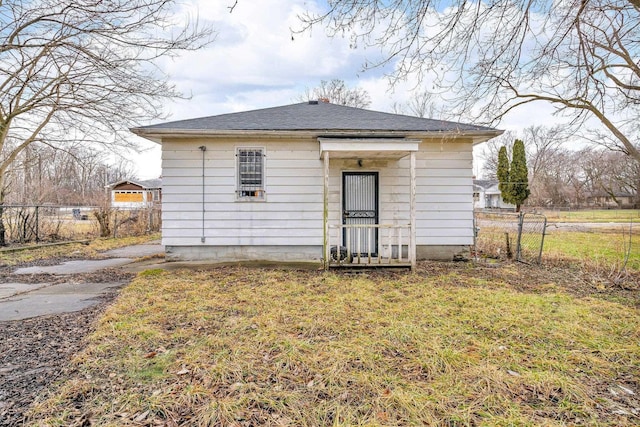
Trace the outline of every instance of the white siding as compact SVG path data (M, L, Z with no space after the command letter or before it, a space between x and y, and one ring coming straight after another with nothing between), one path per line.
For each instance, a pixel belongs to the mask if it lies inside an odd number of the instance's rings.
M187 141L163 141L163 244L178 246L201 246L202 226L202 153L198 147L202 145L206 146L205 159L204 196L205 203L204 228L205 245L235 246L244 245L322 245L322 193L322 164L319 159L317 142L294 140L288 141L222 140L210 141L200 139ZM265 180L266 200L236 200L236 147L265 147Z
M471 245L473 241L473 196L472 173L472 142L446 143L424 141L421 145L416 157L416 245ZM356 160L333 159L330 163L330 221L334 224L341 223L342 179L342 171L377 171L379 175L379 206L381 223L399 225L409 223L409 161L407 157L400 160L363 160L361 168ZM331 234L331 241L339 241L338 230L334 229Z
M233 246L238 245L323 245L323 166L319 156L319 146L317 140L257 140L241 139L215 140L194 139L163 142L163 244L175 246L202 246L202 153L198 147L205 144L204 225L205 245ZM471 245L473 240L472 142L426 141L421 144L416 160L417 173L416 214L416 245ZM380 222L386 224L409 224L409 161L407 157L399 160L362 159L362 167L357 160L330 159L329 219L331 224L340 224L342 207L342 171L377 171L379 175L379 200ZM236 147L264 147L266 153L265 166L266 201L236 201ZM338 241L337 230L332 230L332 242Z
M404 225L409 223L409 178L408 163L403 160L362 160L362 166L358 166L358 160L336 159L330 160L330 173L329 218L331 224L340 224L342 220L341 216L342 208L342 173L346 171L378 172L379 178L379 223L384 224ZM337 242L340 238L338 229L331 229L331 242Z
M473 193L472 142L449 142L443 143L423 143L416 159L417 178L416 187L416 245L473 245Z

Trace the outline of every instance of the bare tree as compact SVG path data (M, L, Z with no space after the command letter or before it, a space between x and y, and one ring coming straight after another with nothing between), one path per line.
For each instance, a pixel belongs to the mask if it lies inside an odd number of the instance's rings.
M482 174L485 179L497 180L498 160L499 149L504 146L507 151L507 157L511 159L511 149L514 142L518 136L516 132L510 131L506 131L501 135L486 142L483 148L481 155L484 163L483 164Z
M392 106L392 111L397 114L405 114L418 117L427 118L442 118L443 112L438 110L433 94L427 91L420 91L415 93L406 103L394 103Z
M371 103L369 95L367 91L361 88L348 88L345 82L339 79L333 79L329 81L322 80L319 86L311 89L307 88L304 94L297 98L301 101L316 100L322 100L335 104L349 106L359 108L367 108Z
M572 166L574 152L561 145L567 138L565 130L561 127L532 126L524 129L522 133L506 132L502 135L487 142L482 153L484 162L483 175L490 179L495 179L497 168L498 152L501 146L505 146L510 156L513 143L515 139L522 139L525 144L527 162L529 173L528 180L531 194L528 200L529 205L545 206L547 205L562 206L573 203L574 195L571 189L575 170Z
M171 0L113 0L108 2L85 0L15 0L0 4L0 189L5 189L9 169L21 152L36 142L59 148L78 141L112 147L131 146L126 130L145 121L162 116L161 100L180 96L166 80L155 64L158 58L202 47L211 41L212 29L199 27L198 22L180 18L174 14L175 2ZM4 236L0 210L0 245L4 244ZM0 207L5 198L0 191Z
M535 204L543 204L544 199L549 199L549 180L548 178L550 174L558 173L563 166L562 161L567 150L561 147L562 142L567 140L562 127L558 126L551 127L539 126L532 126L524 129L522 138L525 142L528 162L529 174L529 183L532 193L530 197L530 203Z
M577 152L559 146L539 153L538 158L538 167L535 173L535 177L530 204L538 206L552 206L556 207L567 206L578 206L584 198L584 183L582 179L583 174L580 165L576 160Z
M574 151L559 142L564 140L561 129L554 127L529 127L522 134L525 141L528 162L532 165L529 169L529 179L531 194L527 202L531 206L568 206L577 207L584 206L590 196L606 197L617 202L620 196L637 195L640 182L640 164L624 153L607 150L606 148L595 149L589 147ZM485 148L484 156L492 156L497 159L497 146L501 141L496 139ZM496 161L488 157L485 166L485 176L491 177L495 170Z
M638 187L640 183L640 166L637 162L630 161L630 158L622 153L602 150L587 150L582 151L579 159L576 159L582 166L585 183L590 195L595 196L605 196L622 207L621 196L625 196L636 195L636 199L634 204L637 203Z
M489 3L466 0L443 1L437 0L334 0L322 14L307 13L301 16L302 32L318 24L325 25L330 35L350 35L353 45L375 45L387 51L383 62L364 65L375 66L395 62L392 79L401 79L409 75L437 80L440 88L460 95L455 101L460 113L470 113L495 123L512 109L538 101L552 103L558 112L572 117L572 124L578 127L594 118L616 146L640 163L640 152L634 144L640 132L637 119L640 107L640 0L569 0L564 2L517 0L497 0Z
M44 203L73 205L80 204L99 204L105 196L105 185L123 179L134 179L133 164L125 159L120 159L116 162L108 157L108 152L88 148L78 144L64 149L55 149L50 146L38 143L34 143L29 146L16 158L11 169L11 176L17 190L9 193L5 201L11 204L40 204Z

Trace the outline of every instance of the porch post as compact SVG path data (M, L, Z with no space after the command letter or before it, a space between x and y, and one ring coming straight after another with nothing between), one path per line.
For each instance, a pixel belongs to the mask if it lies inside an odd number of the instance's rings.
M415 270L416 266L416 201L415 203L416 195L416 156L415 151L411 151L410 156L410 232L409 255L412 270Z
M329 207L329 152L325 150L323 154L324 170L324 182L323 205L323 240L324 262L324 268L329 269L330 254L329 239L329 217L328 213Z

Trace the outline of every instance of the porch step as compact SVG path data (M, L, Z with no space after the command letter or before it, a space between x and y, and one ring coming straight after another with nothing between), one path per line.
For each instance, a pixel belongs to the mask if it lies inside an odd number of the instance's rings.
M353 270L378 269L395 269L406 268L411 269L411 262L403 263L397 262L399 263L383 263L385 264L373 263L370 264L366 263L343 263L341 264L333 263L329 265L330 269L342 270L346 271Z

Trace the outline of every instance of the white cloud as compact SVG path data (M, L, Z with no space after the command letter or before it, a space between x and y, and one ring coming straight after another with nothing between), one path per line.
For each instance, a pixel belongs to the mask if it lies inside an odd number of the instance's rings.
M202 23L212 24L217 32L216 40L205 49L162 60L159 65L179 90L191 98L176 101L165 106L169 121L288 104L308 88L314 87L322 80L337 78L345 80L352 87L358 85L358 75L368 55L370 60L375 55L362 49L351 49L347 39L327 37L322 31L314 30L313 34L292 34L291 29L299 25L298 16L306 10L317 8L316 3L302 0L280 0L240 1L231 14L228 8L233 1L212 2L205 0L192 0L184 3L181 12L197 18ZM151 150L134 157L141 179L160 175L159 146L145 144ZM382 69L364 73L366 77L377 81L372 87L384 86L387 82L382 82Z
M379 58L380 52L361 48L351 49L348 39L339 37L329 38L319 26L310 33L292 35L291 28L299 28L298 16L306 10L319 8L317 1L299 0L240 0L231 14L228 8L234 1L185 0L182 12L198 18L202 23L211 23L217 31L217 38L210 46L199 51L186 53L176 58L164 59L158 64L178 89L191 98L167 104L166 110L170 115L170 121L287 104L292 103L305 89L314 87L322 80L337 78L345 80L350 87L360 86L371 96L371 110L390 111L394 102L407 102L416 86L414 81L400 82L390 91L383 73L391 68L362 71L364 61L373 62ZM536 104L534 108L525 108L509 115L499 127L505 129L519 129L532 124L547 123L558 120L552 117L550 107ZM160 176L160 146L149 143L150 150L134 158L141 179Z
M279 101L289 102L292 93L296 94L302 92L306 86L315 86L321 79L340 78L347 80L354 78L365 58L364 51L350 49L348 40L328 37L317 31L312 34L293 35L290 29L298 24L298 15L314 4L298 0L265 0L258 2L240 1L231 14L223 2L212 3L201 0L198 5L200 20L211 22L218 32L217 40L207 49L187 53L176 59L162 60L161 67L182 92L193 95L193 102L212 104L222 107L235 103L249 94L255 95L260 92L272 93L270 97L265 97L270 106ZM211 113L223 112L216 108ZM176 119L180 112L175 110Z

